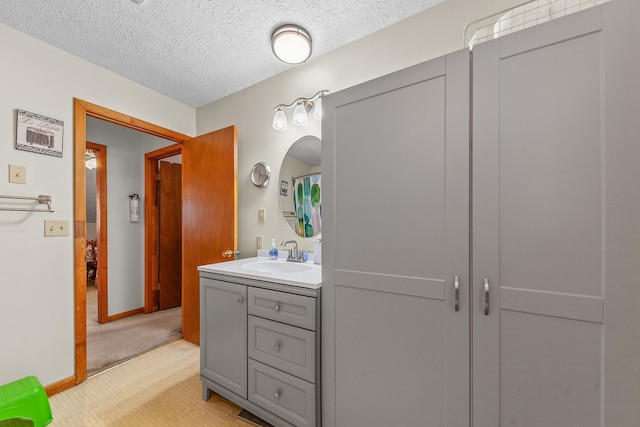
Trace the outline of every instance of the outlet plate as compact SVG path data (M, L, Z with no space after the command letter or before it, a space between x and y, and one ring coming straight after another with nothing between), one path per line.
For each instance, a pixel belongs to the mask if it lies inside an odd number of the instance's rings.
M256 245L258 250L264 249L263 248L263 236L259 235L256 238Z
M44 237L50 237L69 236L69 220L45 220L44 223L45 228L44 233Z
M26 184L26 166L9 165L9 182L11 183Z

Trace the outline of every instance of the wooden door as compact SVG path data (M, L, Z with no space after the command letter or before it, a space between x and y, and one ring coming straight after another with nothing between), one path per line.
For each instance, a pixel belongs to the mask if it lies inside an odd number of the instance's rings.
M178 163L172 163L161 161L159 169L159 250L158 277L159 289L159 310L181 306L182 282L182 165Z
M182 227L183 261L182 276L183 336L189 341L199 343L200 312L199 307L199 275L197 266L229 260L222 256L222 252L237 249L237 128L232 126L185 141L183 147L183 215Z
M640 299L637 284L624 279L638 276L638 225L639 199L637 193L640 172L636 164L640 150L637 143L637 117L623 111L636 104L640 91L631 71L639 66L637 47L626 38L638 38L636 24L623 18L634 14L621 10L623 2L614 2L474 47L473 90L473 427L540 426L582 427L639 425L638 344L629 334L637 329L638 309L627 301ZM623 236L634 233L635 244ZM619 173L627 168L634 173Z
M405 426L457 427L469 424L469 52L461 51L325 97L324 106L322 155L323 175L323 263L322 314L323 425L332 427Z

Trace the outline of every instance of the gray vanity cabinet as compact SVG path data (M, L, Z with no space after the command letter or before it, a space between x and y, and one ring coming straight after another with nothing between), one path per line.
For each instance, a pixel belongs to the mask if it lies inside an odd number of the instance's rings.
M320 427L319 350L320 346L319 325L319 289L314 289L205 272L201 272L201 372L203 399L208 401L210 389L277 427Z
M247 350L247 286L238 284L203 278L201 282L201 374L220 385L242 397L247 398L247 370L246 366ZM204 399L208 400L208 390L203 388Z
M459 52L329 95L324 99L323 140L323 426L328 427L375 427L379 426L480 427L612 427L640 425L640 342L637 331L640 324L640 190L640 131L638 71L640 67L639 1L616 0L612 2L475 46L469 68L470 52Z

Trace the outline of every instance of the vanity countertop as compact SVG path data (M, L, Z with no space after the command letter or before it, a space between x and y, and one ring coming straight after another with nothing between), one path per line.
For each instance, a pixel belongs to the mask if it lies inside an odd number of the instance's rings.
M301 263L289 262L284 259L272 260L268 258L258 257L254 257L200 266L198 266L199 271L244 278L260 280L270 282L302 287L310 289L320 289L322 280L322 270L321 266L310 262Z

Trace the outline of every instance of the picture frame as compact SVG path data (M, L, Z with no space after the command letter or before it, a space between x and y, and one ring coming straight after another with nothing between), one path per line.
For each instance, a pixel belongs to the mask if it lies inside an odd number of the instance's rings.
M288 194L288 182L284 180L281 180L280 191L280 195L283 196L287 196Z
M63 121L28 111L17 109L16 130L16 143L15 148L18 150L47 155L61 158L63 155L63 135L64 123Z

